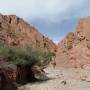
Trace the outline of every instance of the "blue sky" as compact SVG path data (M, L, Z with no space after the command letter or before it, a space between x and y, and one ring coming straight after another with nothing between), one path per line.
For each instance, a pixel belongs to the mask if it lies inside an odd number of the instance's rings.
M46 36L53 40L53 41L57 43L59 41L63 39L67 33L71 31L75 31L77 25L80 18L84 18L85 17L90 16L90 0L0 0L0 13L5 14L16 14L16 15L21 17L25 20L29 22L30 24L34 26L42 33Z

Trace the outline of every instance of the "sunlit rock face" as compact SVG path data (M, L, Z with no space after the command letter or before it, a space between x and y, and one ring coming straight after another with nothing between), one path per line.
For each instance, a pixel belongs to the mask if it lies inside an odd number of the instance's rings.
M22 19L18 17L15 15L1 15L0 13L0 45L4 44L4 43L15 46L24 47L24 46L32 44L34 46L36 45L50 50L53 51L57 50L56 49L56 45L50 40L44 36L39 32L38 31L35 27L33 27L26 22Z
M69 33L64 40L63 40L58 44L58 48L56 56L57 67L68 67L83 68L90 69L90 17L86 17L88 18L81 19L79 22L76 30L75 33Z
M43 35L34 27L33 27L26 22L22 19L18 17L15 15L1 15L0 13L0 47L2 47L4 45L9 45L19 47L21 48L31 45L34 47L37 47L35 46L42 48L47 49L53 52L55 52L57 47L56 46L53 42L53 41ZM14 83L12 82L17 82L21 84L27 82L32 81L36 78L35 77L31 68L29 67L17 66L13 64L11 65L10 63L8 66L8 62L5 61L3 57L0 56L0 79L4 77L5 83L2 84L6 87L5 88L7 87L5 85L9 83L7 82ZM3 89L6 90L13 90L11 89ZM5 66L4 68L1 66ZM1 73L3 76L1 77ZM0 82L2 81L4 80L0 80ZM28 77L29 76L31 77Z

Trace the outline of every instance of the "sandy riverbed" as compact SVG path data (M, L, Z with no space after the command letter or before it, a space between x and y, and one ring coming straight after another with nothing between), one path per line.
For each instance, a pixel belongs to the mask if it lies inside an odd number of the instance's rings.
M48 68L44 71L46 71L48 77L52 79L42 82L38 82L31 84L32 83L19 87L19 90L90 90L90 70L78 69L66 69L62 68L56 69Z

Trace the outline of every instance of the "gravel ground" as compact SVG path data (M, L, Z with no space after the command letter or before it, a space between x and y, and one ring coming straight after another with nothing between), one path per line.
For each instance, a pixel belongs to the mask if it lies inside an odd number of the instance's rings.
M48 68L45 70L47 74L47 76L51 79L46 81L41 82L37 82L32 84L31 83L24 86L19 87L19 89L17 90L90 90L90 70L78 69L72 69L74 68L70 69L66 69L62 68L56 69Z

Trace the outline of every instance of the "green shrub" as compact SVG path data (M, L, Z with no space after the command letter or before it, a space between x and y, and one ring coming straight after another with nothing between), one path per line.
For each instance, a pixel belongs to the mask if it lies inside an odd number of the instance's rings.
M40 62L38 62L38 65L44 67L49 64L52 60L52 58L54 55L52 52L48 51L44 51L40 53L42 54L39 55L39 57Z
M67 48L70 49L72 49L72 43L68 42L67 44Z
M37 65L41 67L43 67L49 64L49 63L52 59L52 56L54 56L54 53L52 53L49 51L41 49L41 48L29 46L25 48L19 48L11 46L5 46L1 48L0 49L0 55L2 55L7 62L11 62L18 65L28 65L32 67L32 66Z

